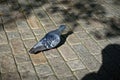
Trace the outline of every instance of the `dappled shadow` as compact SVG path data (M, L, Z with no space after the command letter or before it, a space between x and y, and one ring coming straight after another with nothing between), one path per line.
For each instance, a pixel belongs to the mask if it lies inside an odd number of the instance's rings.
M110 38L119 37L120 35L120 18L110 18L107 20L101 22L107 26L108 27L103 28L104 31L102 36L101 32L103 31L94 31L94 36L98 39Z
M119 5L120 7L120 0L114 0L114 4Z
M86 76L82 78L82 80L120 80L120 74L119 76L120 72L120 60L119 62L120 58L120 45L116 44L111 44L107 46L102 50L102 65L99 70L98 72L95 72L87 74ZM94 79L93 78L94 76Z
M80 21L83 20L86 22L86 25L90 25L91 23L91 21L99 23L104 26L105 24L107 28L105 33L104 34L103 32L104 36L100 34L99 35L99 31L94 31L95 34L94 34L96 38L100 39L105 38L109 38L119 36L120 32L119 29L115 29L115 28L119 28L120 24L120 20L119 22L120 19L117 17L113 17L117 15L112 16L108 17L107 16L108 14L106 8L100 3L95 0L76 0L78 1L67 0L63 1L65 0L60 0L59 3L54 3L54 5L50 5L52 6L47 9L49 13L55 14L53 13L59 12L63 17L63 22L66 23L71 24L72 28L72 30L78 26ZM119 2L116 0L116 1L112 3L114 4L115 2ZM61 6L65 6L66 7L61 7Z
M41 17L45 17L43 12L43 15L42 12L39 12L40 9L39 8L43 7L45 5L47 5L43 8L49 13L47 14L53 14L59 13L63 18L61 22L62 23L66 23L70 25L73 31L74 31L74 29L80 25L82 24L78 23L82 20L84 20L86 22L86 26L87 25L91 24L91 21L99 23L107 26L106 32L102 34L105 34L103 35L99 34L99 31L95 31L93 32L95 37L99 39L100 38L108 38L115 37L120 35L120 33L119 29L114 29L120 27L120 21L119 17L109 16L105 16L108 15L105 6L98 0L75 0L77 1L69 0L57 0L59 1L51 0L29 0L31 1L23 0L1 0L0 3L0 16L1 16L3 20L3 24L11 23L12 22L18 19L22 19L27 18L32 15L34 10L32 9L38 9L37 12L38 10L37 16L41 18ZM116 0L110 4L119 5L119 0Z
M63 22L72 24L72 26L77 26L78 22L78 21L82 19L86 21L86 23L89 23L89 20L94 20L101 21L102 18L104 18L106 13L104 7L102 6L94 0L88 0L80 1L82 0L72 2L74 1L71 0L67 0L65 1L61 1L58 3L57 3L54 5L48 8L48 11L54 14L54 13L59 12L61 13L64 18L63 17ZM62 6L66 6L65 8L61 7ZM60 4L61 6L59 6Z
M0 80L2 80L1 71L0 73Z
M6 72L2 73L1 74L0 80L21 80L21 78L25 80L35 80L33 79L37 80L38 80L38 79L35 73L30 71L19 72L22 74L20 76L19 74L16 70L16 72L8 72L4 73Z
M38 8L45 4L46 2L47 4L47 0L29 0L31 1L23 0L1 0L0 3L0 17L1 17L3 21L3 25L4 24L10 23L18 19L25 19L25 16L27 18L33 14L32 10L33 12L33 8Z
M20 80L20 75L19 77L18 72L8 72L6 73L1 73L1 80Z

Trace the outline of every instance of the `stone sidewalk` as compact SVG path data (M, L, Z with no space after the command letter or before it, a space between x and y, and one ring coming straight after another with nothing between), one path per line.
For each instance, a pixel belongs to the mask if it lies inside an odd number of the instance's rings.
M86 0L82 1L82 0L30 0L1 0L0 5L0 80L83 80L86 75L94 72L99 73L104 61L103 54L102 56L103 49L110 44L120 44L120 36L119 38L120 32L119 33L120 25L120 5L119 0L90 0L92 1ZM59 27L62 23L63 24L67 25L67 30L62 34L67 37L65 43L56 49L54 49L38 53L39 54L29 54L29 49L40 39L48 32L55 29ZM89 80L105 80L103 79L97 78L93 75ZM67 32L71 30L74 32L68 35ZM106 74L107 74L107 70L103 70ZM117 28L117 30L113 28Z

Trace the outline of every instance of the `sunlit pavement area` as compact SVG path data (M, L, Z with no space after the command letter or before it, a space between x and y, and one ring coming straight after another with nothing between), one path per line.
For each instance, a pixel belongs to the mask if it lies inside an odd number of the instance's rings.
M120 80L120 41L120 0L0 0L0 80ZM29 49L45 35L49 31L57 29L61 24L65 24L67 27L63 33L62 37L64 37L64 41L62 45L57 48L35 54L29 54ZM74 33L69 34L70 30Z

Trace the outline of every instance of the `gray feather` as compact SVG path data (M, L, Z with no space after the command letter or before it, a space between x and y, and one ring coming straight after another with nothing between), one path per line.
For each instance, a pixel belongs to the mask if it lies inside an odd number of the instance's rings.
M40 41L31 48L29 52L32 53L37 53L37 52L46 50L54 48L60 43L61 39L60 37L63 30L66 28L65 25L61 25L59 28L46 34Z

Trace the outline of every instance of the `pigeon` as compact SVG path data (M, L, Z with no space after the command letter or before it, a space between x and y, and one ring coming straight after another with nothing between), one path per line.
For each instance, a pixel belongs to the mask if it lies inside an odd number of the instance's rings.
M57 29L49 32L37 43L29 50L29 53L34 54L38 52L39 52L51 49L55 48L61 41L61 35L64 30L66 27L65 25L59 25L61 26Z

